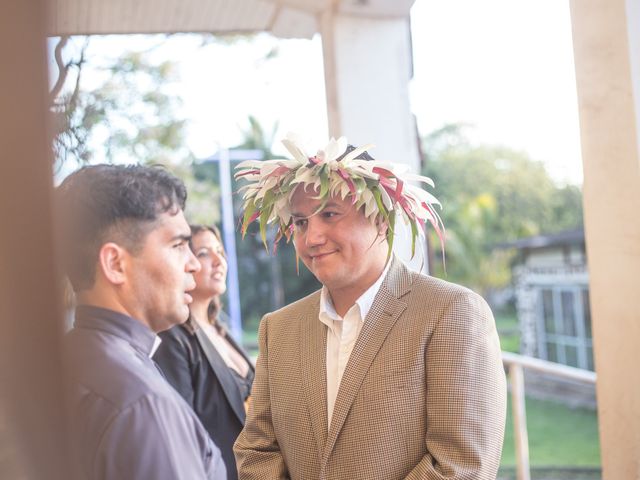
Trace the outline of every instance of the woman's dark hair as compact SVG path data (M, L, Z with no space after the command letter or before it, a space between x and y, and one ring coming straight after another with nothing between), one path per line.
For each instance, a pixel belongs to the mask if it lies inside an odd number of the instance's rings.
M226 252L223 245L221 233L217 227L198 224L191 224L191 240L189 243L191 250L195 253L192 241L195 236L206 231L213 233L217 240L219 241L222 248L223 256L226 260ZM225 328L218 321L219 314L222 310L222 304L220 296L215 296L208 305L207 314L208 320L211 324L219 329Z

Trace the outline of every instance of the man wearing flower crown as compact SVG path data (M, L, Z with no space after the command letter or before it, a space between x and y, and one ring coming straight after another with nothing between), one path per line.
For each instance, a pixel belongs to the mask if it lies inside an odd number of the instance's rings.
M294 159L242 163L235 177L245 179L243 234L249 223L257 219L264 242L268 224L277 224L279 237L293 238L297 255L322 284L323 289L262 318L259 333L260 352L246 425L234 446L240 478L247 480L284 479L495 479L502 449L506 408L506 390L499 343L491 311L483 299L466 288L410 271L391 251L397 217L411 226L412 249L427 223L431 223L442 240L443 226L433 206L438 204L434 196L408 182L413 181L431 183L430 179L409 173L397 165L375 161L361 148L348 147L344 138L333 140L314 157L309 157L291 136L283 142Z

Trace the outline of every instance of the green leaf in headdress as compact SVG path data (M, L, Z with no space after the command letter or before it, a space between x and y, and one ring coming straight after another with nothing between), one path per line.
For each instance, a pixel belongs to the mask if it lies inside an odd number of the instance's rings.
M395 210L391 210L393 211L389 212L388 221L387 225L388 225L386 236L388 244L388 249L387 262L391 256L394 239L395 233L394 235L395 220L396 214Z
M264 246L268 252L268 247L266 235L267 223L269 217L271 212L272 208L264 208L260 214L259 221L260 233Z
M411 251L411 258L413 258L415 251L416 239L418 236L418 230L417 223L415 219L410 219L411 231L412 238Z
M376 201L378 208L379 212L380 212L387 223L389 222L389 217L386 209L382 201L381 194L379 188L374 188L373 190L372 188L372 193Z
M256 204L252 201L246 205L241 229L242 238L244 239L247 230L256 209Z
M357 196L359 197L362 193L367 187L367 183L365 181L362 177L355 177L355 175L352 179L356 189ZM373 188L370 189L373 191Z
M329 174L326 165L323 165L319 172L321 183L320 192L318 198L322 199L326 198L329 188L330 183L329 180Z

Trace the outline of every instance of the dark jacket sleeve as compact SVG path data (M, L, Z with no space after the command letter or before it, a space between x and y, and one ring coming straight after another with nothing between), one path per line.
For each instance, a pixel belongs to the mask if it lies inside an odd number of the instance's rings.
M176 326L168 330L159 334L162 341L153 357L161 369L167 380L180 394L193 409L194 407L194 390L192 380L192 371L194 367L194 354L191 336L182 326Z

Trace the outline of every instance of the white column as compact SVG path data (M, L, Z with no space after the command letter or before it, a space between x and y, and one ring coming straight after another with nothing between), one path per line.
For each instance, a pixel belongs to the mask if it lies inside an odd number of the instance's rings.
M376 159L408 164L414 172L418 172L420 163L417 133L409 101L409 82L412 76L412 59L409 17L373 18L346 15L327 10L320 16L320 31L322 35L324 59L326 93L330 136L336 137L344 134L353 145L375 143L376 147L370 153ZM406 229L395 242L394 251L407 261L410 256L410 230ZM417 271L424 262L423 245L418 245L416 255L410 264ZM402 222L398 219L398 228Z
M597 382L597 393L603 476L605 480L640 478L640 383L638 374L640 338L640 309L637 303L640 273L640 165L638 124L640 81L638 58L640 32L638 0L571 0L573 35L584 169L584 205L587 253L589 262L591 303Z

